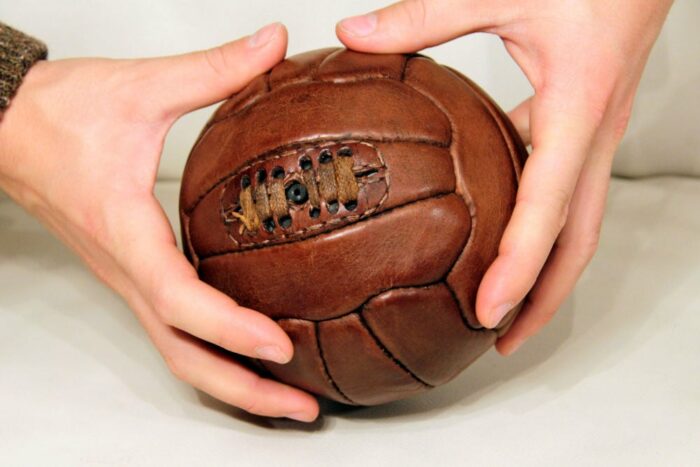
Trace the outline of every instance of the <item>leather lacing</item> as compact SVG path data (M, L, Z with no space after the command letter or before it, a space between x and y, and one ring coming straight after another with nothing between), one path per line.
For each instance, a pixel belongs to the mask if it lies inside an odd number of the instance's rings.
M254 187L249 175L242 175L240 190L238 208L229 214L241 222L239 233L246 231L254 232L262 226L268 232L273 232L276 226L275 217L278 225L285 229L291 227L292 221L289 211L290 204L302 205L308 202L311 207L307 214L312 218L319 217L324 200L328 212L334 214L338 211L340 202L348 210L353 211L357 206L359 187L353 169L352 149L348 147L341 147L334 156L331 150L327 148L321 150L318 156L318 169L314 170L311 158L307 154L298 161L301 171L301 180L292 180L285 186L285 170L278 166L273 168L269 177L263 168L256 171L256 182Z

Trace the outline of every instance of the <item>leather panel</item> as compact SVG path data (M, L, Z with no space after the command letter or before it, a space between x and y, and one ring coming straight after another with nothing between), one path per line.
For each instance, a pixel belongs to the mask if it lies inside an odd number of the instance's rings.
M493 345L496 339L496 332L488 330L476 331L468 328L463 321L460 310L448 288L443 283L423 287L393 289L375 297L365 305L362 315L371 330L395 358L403 363L412 373L431 385L443 384L453 378Z
M205 129L235 113L241 109L252 104L263 95L268 92L268 84L269 74L264 74L253 79L249 85L242 90L225 101L221 104L207 123Z
M427 59L415 58L408 63L405 75L405 82L434 100L459 130L454 133L451 150L453 157L457 179L457 192L462 195L470 206L474 225L469 244L446 279L454 291L465 317L473 327L481 327L475 315L475 298L481 278L496 256L501 237L514 207L519 169L516 164L525 157L517 154L523 147L514 145L511 136L504 130L491 109L484 102L482 95L465 79Z
M435 144L449 145L450 139L450 125L444 114L424 96L399 82L391 80L368 80L343 84L325 83L313 83L297 86L289 86L262 96L255 105L212 126L203 135L193 149L185 169L180 205L189 213L198 199L243 165L281 147L324 140L343 139L354 139L366 141L397 140L424 141ZM294 115L280 124L276 120L282 115Z
M327 58L334 53L338 53L340 49L336 47L315 50L295 55L287 58L271 70L269 83L271 89L277 89L283 86L303 82L309 82L315 79L315 75L319 65Z
M386 166L389 183L388 197L384 204L380 207L379 212L412 201L434 196L455 190L455 176L451 157L448 149L423 143L392 142L394 143L379 143L375 144L382 155Z
M329 398L341 402L350 403L333 385L329 378L317 344L316 323L302 320L281 320L277 322L289 336L294 346L294 355L291 361L283 365L268 361L260 361L265 368L277 378L288 383L303 389Z
M407 397L424 391L428 388L419 382L403 369L386 354L364 326L356 313L341 318L319 323L319 340L329 373L342 392L355 403L362 405L375 405Z
M469 233L470 224L467 210L462 198L454 193L409 204L334 231L301 241L206 258L200 256L199 273L202 280L225 292L243 305L260 311L273 318L303 318L313 320L322 320L337 317L361 306L368 298L390 288L428 284L440 280L447 272L459 254Z
M354 81L372 78L385 78L397 80L401 80L407 57L399 54L366 54L344 49L340 49L326 58L321 64L316 74L317 78L324 81L344 82L349 81Z
M380 143L371 145L377 149L381 159L376 161L370 157L357 159L357 175L362 175L361 171L376 170L376 172L359 177L358 180L365 180L357 208L350 213L341 205L336 216L330 216L325 208L320 210L318 222L334 221L334 227L341 227L343 223L332 220L355 215L352 221L357 221L370 205L375 207L377 213L418 200L454 191L455 181L451 157L447 149L420 143ZM224 224L223 213L227 205L224 195L224 187L230 184L228 180L216 189L208 193L199 203L197 208L189 215L188 234L198 255L203 256L242 249L230 236L230 227ZM273 165L281 165L287 173L293 172L298 163L296 157L276 158L274 163L264 165L269 175ZM290 212L294 217L304 215L307 221L308 206L303 209L291 205ZM316 229L316 234L323 233L324 229ZM382 184L380 178L384 178L387 184ZM254 172L249 177L254 180Z

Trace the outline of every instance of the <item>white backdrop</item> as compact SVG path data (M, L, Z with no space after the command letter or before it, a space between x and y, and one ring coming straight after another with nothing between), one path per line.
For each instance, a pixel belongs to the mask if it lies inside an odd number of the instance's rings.
M290 32L289 54L339 44L334 34L334 23L345 16L364 12L389 3L385 1L353 0L335 0L331 2L274 0L241 1L229 0L65 0L61 1L31 0L5 0L0 3L0 19L46 41L53 59L78 56L135 57L179 53L207 47L250 33L263 24L279 20L286 24ZM661 37L654 50L640 90L629 130L616 159L615 173L627 176L679 173L700 176L700 51L700 0L677 0ZM431 56L464 72L480 84L507 110L529 95L531 88L496 37L479 34L437 47L427 52ZM211 109L205 109L181 119L168 137L161 172L162 178L175 178L179 176L190 148Z

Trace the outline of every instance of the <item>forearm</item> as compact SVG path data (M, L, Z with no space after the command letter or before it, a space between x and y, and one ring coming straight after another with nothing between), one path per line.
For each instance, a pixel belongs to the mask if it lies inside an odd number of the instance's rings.
M6 109L19 86L24 76L35 62L47 58L47 48L43 43L0 22L0 112Z

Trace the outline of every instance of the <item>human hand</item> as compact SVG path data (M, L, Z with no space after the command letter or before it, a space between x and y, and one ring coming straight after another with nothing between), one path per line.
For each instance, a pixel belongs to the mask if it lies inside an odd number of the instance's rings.
M287 37L285 27L274 23L252 36L210 50L179 56L139 60L80 59L38 63L30 70L0 122L0 187L42 222L77 253L100 279L120 294L133 309L175 376L223 401L253 413L270 416L284 416L303 421L315 420L319 410L315 399L300 390L262 378L225 355L216 346L235 353L284 363L292 357L293 348L290 339L276 323L258 312L236 305L229 297L198 280L197 274L176 246L175 238L164 212L152 192L166 133L179 117L195 109L220 101L245 86L251 79L272 67L284 57Z
M337 35L346 46L359 51L389 53L417 51L474 32L492 33L501 37L508 52L520 67L534 88L534 95L511 112L510 116L522 137L533 149L523 171L514 211L500 244L498 256L483 278L476 298L477 316L485 327L495 327L515 305L525 300L522 310L510 329L496 344L499 353L508 355L546 324L569 294L597 248L613 156L626 128L636 90L649 53L673 1L599 0L405 0L367 15L346 19L337 25Z

